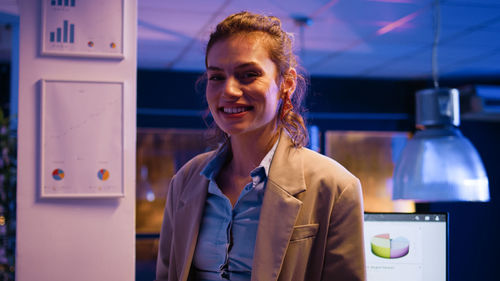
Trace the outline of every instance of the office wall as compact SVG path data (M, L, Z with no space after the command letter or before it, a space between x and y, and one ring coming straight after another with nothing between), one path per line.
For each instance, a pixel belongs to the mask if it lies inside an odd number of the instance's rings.
M51 281L66 280L79 281L98 280L129 281L134 280L135 259L135 170L136 110L136 52L137 0L124 0L125 26L124 50L125 60L49 57L39 55L41 0L19 0L20 22L19 97L17 227L16 280L21 281ZM40 181L40 137L40 109L40 79L124 81L124 132L125 138L124 169L125 197L112 199L43 199L39 197ZM75 143L75 147L86 143Z

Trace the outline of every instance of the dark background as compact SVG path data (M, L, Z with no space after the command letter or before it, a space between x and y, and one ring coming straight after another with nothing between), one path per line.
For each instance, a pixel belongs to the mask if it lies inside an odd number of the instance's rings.
M499 197L500 179L500 122L462 120L461 131L476 147L485 165L489 180L491 201L487 203L463 202L459 203L417 204L417 211L428 212L448 212L450 220L449 229L449 280L457 281L480 280L498 280L497 262L500 251L499 237L500 207ZM306 104L310 116L317 116L308 120L308 124L318 126L322 132L329 130L400 131L414 131L414 95L417 90L432 87L431 82L426 80L388 80L342 78L312 77ZM202 73L184 73L163 71L139 70L137 85L138 127L183 128L207 128L202 116L206 110L204 99L203 85L195 86ZM476 84L500 84L500 78L472 77L470 78L440 80L440 87L460 87ZM330 113L320 119L316 113ZM154 112L149 109L159 110Z

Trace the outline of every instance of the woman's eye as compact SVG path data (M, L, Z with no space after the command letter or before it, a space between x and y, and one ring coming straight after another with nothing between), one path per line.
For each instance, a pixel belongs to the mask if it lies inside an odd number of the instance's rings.
M250 71L251 72L246 72L242 73L240 77L243 79L245 79L249 80L254 79L260 75L258 72Z
M211 81L219 81L224 80L224 76L220 75L211 75L207 78Z

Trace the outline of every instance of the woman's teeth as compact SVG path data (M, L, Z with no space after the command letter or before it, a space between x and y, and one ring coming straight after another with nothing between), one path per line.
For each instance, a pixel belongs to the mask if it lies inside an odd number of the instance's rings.
M249 110L249 107L224 107L223 110L224 113L233 114L240 113Z

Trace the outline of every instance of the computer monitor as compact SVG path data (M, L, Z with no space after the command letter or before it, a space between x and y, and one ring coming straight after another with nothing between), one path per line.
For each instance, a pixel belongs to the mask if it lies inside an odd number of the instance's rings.
M364 237L367 273L367 281L425 281L429 280L438 281L448 281L448 215L444 213L423 214L385 213L364 213Z

